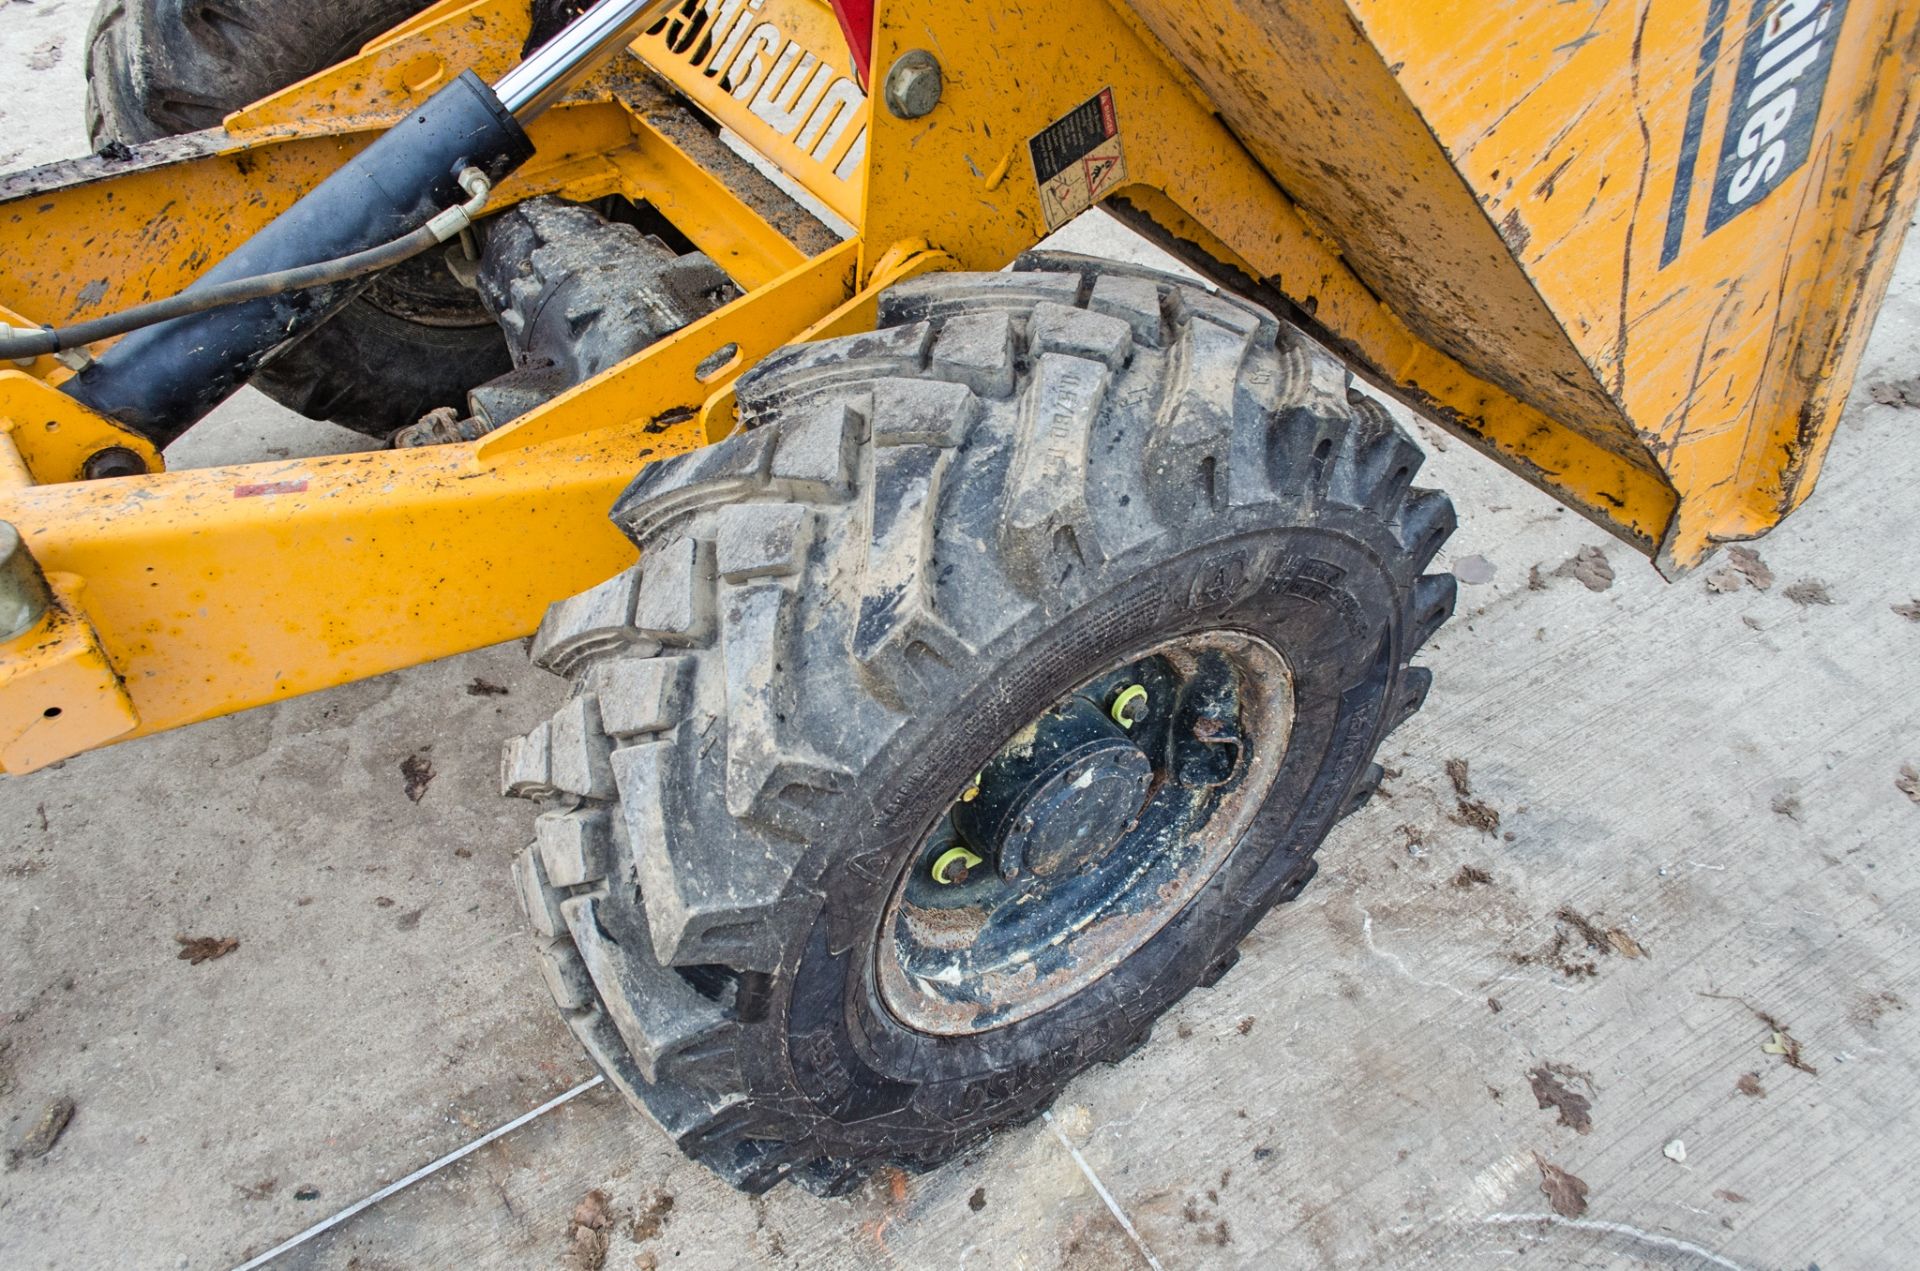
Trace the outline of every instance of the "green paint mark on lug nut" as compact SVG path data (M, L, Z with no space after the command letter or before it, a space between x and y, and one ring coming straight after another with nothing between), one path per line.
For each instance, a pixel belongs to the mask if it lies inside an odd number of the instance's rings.
M984 863L984 859L964 846L956 845L939 854L931 867L931 876L935 882L944 886L964 883L971 871Z

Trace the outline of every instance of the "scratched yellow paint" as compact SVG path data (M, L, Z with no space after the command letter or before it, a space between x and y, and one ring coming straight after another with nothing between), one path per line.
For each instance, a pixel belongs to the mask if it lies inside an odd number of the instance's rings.
M1678 572L1724 540L1763 532L1807 494L1920 186L1912 152L1920 17L1893 0L1605 0L1588 5L1412 6L1385 0L1243 0L1201 7L1164 0L1060 0L1040 8L881 0L873 52L878 74L913 48L936 53L946 90L930 116L902 121L845 89L848 60L821 0L714 0L690 5L635 47L653 66L855 226L856 237L810 260L650 120L638 85L607 76L535 125L539 157L498 192L498 206L541 193L649 199L751 294L479 444L62 485L111 424L63 419L64 440L31 422L63 372L46 359L1 381L0 517L15 522L66 598L59 636L0 649L0 767L33 766L120 734L150 732L524 633L550 601L600 580L632 557L603 516L612 497L644 463L714 440L731 424L731 380L781 343L870 324L878 286L934 268L997 269L1046 233L1030 140L1110 88L1127 165L1106 206L1216 278L1282 304L1371 379ZM160 156L117 167L93 159L0 191L0 313L56 323L177 291L459 70L510 66L527 34L525 0L445 0L348 60ZM1728 134L1770 146L1791 112L1740 77L1809 48L1818 4L1845 7L1804 163L1711 233L1705 222ZM37 725L55 683L80 707L67 727ZM695 371L729 344L738 354L719 376ZM1703 36L1717 10L1725 32L1716 50ZM1672 218L1676 189L1691 191L1691 210Z
M1359 273L1415 327L1481 375L1507 383L1560 424L1638 451L1676 493L1674 514L1658 536L1658 561L1671 572L1694 566L1715 544L1764 532L1807 496L1865 335L1914 205L1918 177L1910 160L1920 76L1920 11L1894 0L1606 0L1590 5L1411 5L1384 0L1299 5L1247 0L1199 11L1156 0L1136 0L1285 185L1327 228ZM1736 77L1750 38L1763 64L1791 71L1824 21L1833 52L1823 97L1809 77L1791 81L1812 131L1808 161L1711 233L1704 222L1730 121L1754 123L1764 74L1736 101ZM1503 304L1533 294L1527 336L1573 350L1577 365L1542 358L1493 317ZM1528 361L1606 406L1596 415L1524 379ZM1414 150L1377 164L1381 120L1399 120ZM1506 259L1472 262L1460 247L1492 232ZM1691 113L1699 113L1690 180L1681 179ZM1313 79L1316 65L1354 90Z

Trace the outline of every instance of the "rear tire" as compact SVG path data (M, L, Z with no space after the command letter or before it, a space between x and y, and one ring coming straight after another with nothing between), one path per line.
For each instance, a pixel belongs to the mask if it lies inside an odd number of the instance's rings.
M1046 1107L1078 1071L1126 1057L1181 995L1226 973L1247 930L1312 878L1314 850L1377 786L1376 747L1423 703L1431 676L1407 661L1452 611L1454 579L1422 574L1455 522L1446 496L1409 486L1422 454L1329 356L1265 312L1167 276L1075 257L1033 254L1014 273L925 277L885 293L877 332L776 352L739 383L742 431L724 443L646 468L612 513L643 551L642 565L549 611L532 657L574 684L566 706L504 753L504 789L542 803L536 840L514 867L550 986L576 1035L612 1080L689 1153L741 1188L760 1191L785 1177L833 1194L882 1163L927 1169ZM1017 1011L983 988L984 1005L902 1004L893 899L918 883L930 826L944 825L1017 731L1119 659L1183 638L1260 643L1285 659L1291 730L1270 760L1272 780L1208 871L1178 866L1186 898L1063 1001L1029 994Z
M290 4L282 0L101 0L90 29L87 70L89 135L94 145L136 143L218 126L226 115L344 59L376 37L428 7L432 0L331 0L324 4ZM439 407L463 405L467 390L512 369L504 338L473 292L456 282L436 252L389 270L329 321L275 356L254 378L252 384L290 410L383 437Z

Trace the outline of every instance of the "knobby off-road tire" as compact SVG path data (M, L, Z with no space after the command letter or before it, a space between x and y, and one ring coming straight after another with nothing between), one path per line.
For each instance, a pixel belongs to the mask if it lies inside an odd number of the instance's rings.
M227 114L349 57L366 43L428 7L432 0L327 0L323 3L291 3L287 0L101 0L89 33L87 120L92 144L136 143L218 126ZM456 281L435 252L389 270L321 327L279 353L252 380L254 387L301 414L381 437L439 407L463 405L467 390L512 369L503 336L474 294Z
M1334 360L1264 311L1161 275L1071 256L1030 255L1014 273L926 277L887 292L877 332L779 351L738 385L743 431L722 444L648 467L612 512L643 552L641 565L549 611L531 655L575 686L564 708L504 751L504 790L542 803L535 841L514 867L548 981L572 1029L608 1076L685 1150L743 1189L766 1189L784 1176L833 1194L882 1162L927 1169L1000 1127L1038 1114L1082 1068L1129 1055L1168 1005L1227 970L1252 924L1307 883L1318 844L1376 788L1375 748L1424 702L1431 675L1407 662L1453 610L1454 578L1422 573L1455 524L1446 496L1410 487L1422 454ZM901 1024L875 985L880 918L927 831L1017 730L1115 659L1178 636L1225 630L1257 637L1285 658L1293 689L1292 735L1251 825L1189 903L1126 959L1068 999L998 1027L938 1035Z

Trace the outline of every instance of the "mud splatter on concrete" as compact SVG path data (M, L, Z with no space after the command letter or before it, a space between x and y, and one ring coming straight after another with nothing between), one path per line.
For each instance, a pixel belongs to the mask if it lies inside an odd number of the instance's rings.
M1738 571L1751 586L1758 590L1769 590L1774 583L1774 575L1756 550L1737 545L1729 548L1728 555L1731 567Z
M425 750L409 755L400 763L400 771L404 780L404 793L411 802L418 804L423 798L430 784L437 774Z
M1885 990L1864 996L1848 1017L1858 1027L1869 1030L1877 1029L1881 1019L1888 1014L1907 1010L1907 1003L1901 995L1891 990Z
M1588 546L1582 548L1573 556L1552 571L1555 576L1572 578L1594 592L1607 591L1613 584L1615 576L1611 565L1603 550L1597 547Z
M7 1152L6 1169L11 1170L28 1161L43 1158L48 1155L68 1128L76 1111L76 1104L71 1098L61 1097L51 1101L17 1144Z
M1791 601L1803 607L1808 607L1816 605L1830 606L1835 603L1827 584L1819 579L1804 579L1788 585L1782 593Z
M1462 585L1482 585L1491 583L1497 574L1497 567L1485 557L1480 555L1472 555L1455 560L1452 564L1452 573Z
M1869 387L1870 399L1878 404L1895 408L1920 408L1920 378L1880 382Z

